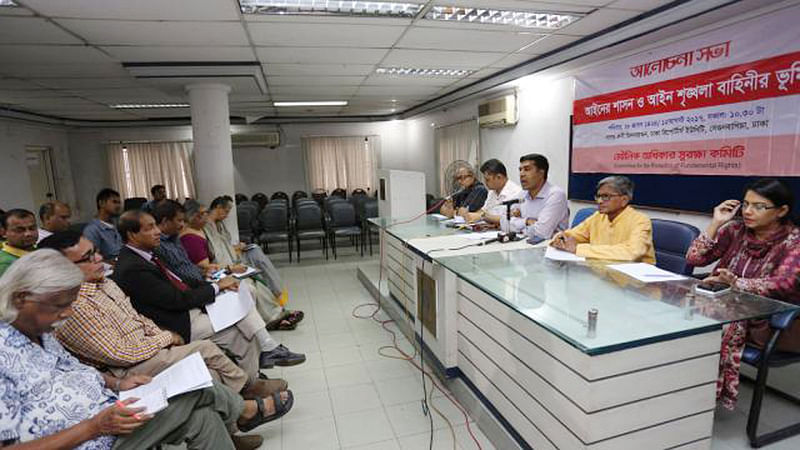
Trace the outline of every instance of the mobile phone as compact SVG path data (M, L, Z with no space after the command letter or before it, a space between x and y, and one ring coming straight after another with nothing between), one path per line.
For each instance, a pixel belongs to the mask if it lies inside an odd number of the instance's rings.
M709 296L717 296L722 295L730 291L731 289L730 285L724 283L712 281L704 281L696 284L696 293Z

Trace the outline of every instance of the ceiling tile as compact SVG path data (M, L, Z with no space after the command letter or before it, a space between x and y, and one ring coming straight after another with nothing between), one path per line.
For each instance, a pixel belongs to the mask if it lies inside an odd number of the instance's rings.
M313 98L319 98L323 100L335 99L342 100L354 94L358 90L358 86L270 86L270 93L275 100L284 99L288 96L302 100Z
M605 4L610 0L598 0L594 2L569 1L565 2L551 1L503 0L436 0L433 4L440 5L466 6L499 9L510 9L528 11L550 11L573 12L587 12L594 8L590 4Z
M580 37L574 36L569 36L553 34L546 37L538 41L527 47L520 49L519 53L535 55L543 54L557 49L580 39Z
M251 23L270 23L299 24L325 24L345 26L350 25L391 26L399 26L404 27L412 24L412 19L408 18L374 17L334 16L329 16L321 15L317 16L309 15L273 15L247 14L243 16L246 22Z
M350 76L359 75L364 76L373 72L376 66L369 64L362 65L350 64L264 64L264 70L268 76Z
M539 34L523 34L512 31L505 32L449 29L443 28L431 28L415 26L410 29L397 44L397 48L416 48L421 49L444 50L482 51L493 52L512 52L540 38Z
M498 68L505 68L518 65L528 61L537 56L538 55L532 54L514 53L506 56L502 58L502 59L491 64L491 67Z
M425 96L430 95L438 91L441 87L437 86L409 86L394 86L390 87L384 86L361 86L358 91L358 95L373 96L382 95L386 98L393 98L397 95L408 95Z
M504 57L505 53L485 52L453 51L417 50L399 49L395 49L390 51L386 58L381 65L384 66L421 67L426 68L456 68L477 69L490 64Z
M59 97L60 96L68 97L72 95L68 92L64 92L47 89L4 89L0 88L0 101L24 101L30 99Z
M617 24L640 14L638 11L621 10L602 8L577 21L557 31L559 34L563 34L581 36L592 34Z
M608 7L619 9L626 9L640 11L648 11L672 2L674 0L617 0L608 5Z
M0 41L3 45L10 44L82 44L82 41L61 29L44 19L36 17L6 16L0 16Z
M263 64L281 63L296 64L377 64L387 53L386 49L340 48L302 47L257 47L256 52L259 59Z
M141 79L139 86L147 86L171 95L182 97L186 96L186 87L192 84L201 83L214 83L226 85L230 87L232 93L255 95L263 95L262 91L255 77L242 75L243 76L232 76L218 77L214 76L194 77L183 77L173 76L162 78L151 78Z
M14 76L18 77L29 78L37 77L40 78L95 77L123 77L129 75L119 63L65 64L23 64L10 64L0 65L0 75Z
M375 74L370 76L364 81L363 85L366 86L443 86L450 84L459 78L429 77L406 77Z
M161 0L112 1L104 0L73 0L63 1L41 0L24 0L25 5L43 15L53 17L72 17L100 19L145 20L182 20L186 21L195 20L239 20L238 2L229 0L171 0L167 1Z
M51 110L66 110L64 109L76 110L86 108L100 109L104 106L96 102L76 97L60 97L54 96L47 98L31 98L15 102L28 108L45 108Z
M350 25L306 24L272 23L250 23L249 28L252 39L256 45L270 46L349 47L387 48L393 45L403 32L406 27L392 26Z
M41 89L41 86L38 85L27 80L23 80L12 78L0 78L0 90L17 90L28 89L32 90Z
M57 89L91 89L136 87L140 82L132 77L113 77L109 78L35 78L30 80L39 85Z
M16 64L65 64L81 62L86 65L91 65L97 63L111 63L113 60L101 52L94 48L85 46L55 46L33 45L0 45L0 61L4 61L0 68L2 71L9 62Z
M0 16L34 16L34 13L28 9L20 6L16 7L0 7Z
M157 45L168 46L172 45L203 46L247 46L248 42L242 25L237 22L165 22L143 21L117 21L57 19L59 23L96 45Z
M246 46L227 47L165 46L105 46L101 48L122 62L147 62L180 61L253 61L254 57L252 50Z
M269 86L359 86L364 79L364 76L332 76L330 77L318 76L267 76L267 82Z

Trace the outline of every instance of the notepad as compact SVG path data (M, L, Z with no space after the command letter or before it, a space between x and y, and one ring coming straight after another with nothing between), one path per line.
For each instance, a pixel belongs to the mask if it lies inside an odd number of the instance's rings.
M624 264L616 264L607 266L610 268L621 272L639 281L646 283L683 280L687 278L686 277L659 268L653 265L645 263L626 263Z
M214 332L218 332L227 328L235 324L245 317L254 306L251 294L247 284L240 284L238 291L226 291L221 293L216 297L215 302L205 306L206 312L212 325Z
M581 262L585 261L585 258L566 251L561 250L551 246L548 246L545 253L545 258L556 261L567 262Z
M119 393L119 398L123 400L134 398L140 399L131 406L146 406L146 414L152 414L166 408L167 399L185 393L212 386L212 378L199 352L195 352L174 364L154 377L151 382Z

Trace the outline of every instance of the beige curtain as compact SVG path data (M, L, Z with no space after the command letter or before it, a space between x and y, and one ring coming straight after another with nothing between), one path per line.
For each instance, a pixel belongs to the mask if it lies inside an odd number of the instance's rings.
M154 185L161 184L165 186L168 198L176 198L182 200L187 197L195 198L195 188L191 155L191 142L161 142L151 143L108 144L107 150L112 186L121 194L122 198L141 197L150 198L150 188Z
M329 193L336 188L344 188L349 194L353 189L359 188L372 192L374 188L374 183L377 164L376 151L379 147L379 136L352 136L350 137L303 137L301 141L304 154L308 186L309 190L322 189Z
M477 170L480 156L479 151L479 129L477 120L472 119L444 127L437 128L435 132L435 142L438 159L438 169L440 189L440 196L451 194L451 180L446 180L444 174L451 163L457 160L463 160L468 162Z

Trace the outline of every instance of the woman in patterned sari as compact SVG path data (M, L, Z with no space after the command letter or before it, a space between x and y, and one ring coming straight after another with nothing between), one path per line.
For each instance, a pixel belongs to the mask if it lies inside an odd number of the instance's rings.
M736 289L793 303L800 303L800 287L797 280L800 275L800 229L790 220L794 197L789 187L777 179L760 179L747 186L743 200L725 200L714 209L713 218L707 229L692 244L687 253L687 261L694 266L703 266L719 261L711 276L705 280L726 283ZM723 334L719 375L717 383L717 398L725 408L734 409L738 394L739 372L742 352L746 342L763 347L772 333L767 320L734 322L725 328ZM778 350L800 352L800 322L796 321L789 329L783 331L778 344Z
M260 270L259 274L253 277L255 283L251 286L255 293L259 311L267 324L267 330L293 330L303 318L303 312L285 309L284 305L288 302L288 293L277 270L269 259L257 245L246 246L242 243L232 244L232 238L224 222L232 209L233 203L230 197L222 196L213 200L209 209L209 219L203 229L206 237L213 262L222 267L227 267L235 273L240 273L246 270L246 266L250 266Z

